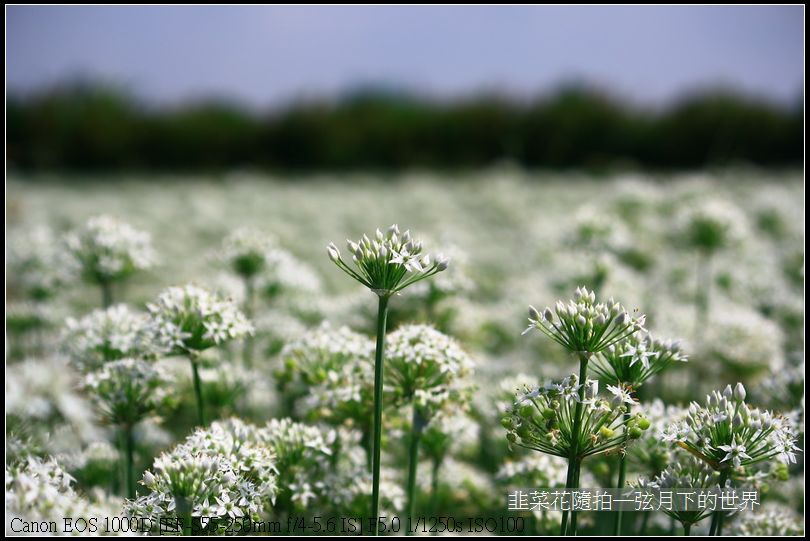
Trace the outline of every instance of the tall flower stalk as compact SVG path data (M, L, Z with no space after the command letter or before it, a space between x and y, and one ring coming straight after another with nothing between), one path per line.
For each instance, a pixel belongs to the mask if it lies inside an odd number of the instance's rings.
M502 425L507 429L507 438L510 443L569 460L565 488L578 488L581 463L586 457L606 453L615 452L625 446L628 439L638 439L649 426L649 422L639 414L626 417L627 407L622 404L621 397L616 395L608 399L599 396L597 380L586 380L581 384L575 374L558 383L552 382L522 391L502 421ZM576 517L572 512L570 526L565 513L561 522L561 535L576 533Z
M636 401L634 395L645 382L676 362L687 362L687 356L682 352L679 341L654 339L649 333L636 333L627 339L607 348L594 357L594 361L591 365L591 370L607 383L612 384L609 388L620 395L627 408L626 417L630 417L632 408ZM623 489L626 481L626 450L622 449L619 454L619 472L616 488ZM616 514L616 520L614 524L614 535L621 535L623 513L620 509Z
M119 434L121 449L122 468L125 473L125 494L130 499L135 498L134 457L134 443L133 432L135 425L147 417L156 413L168 406L171 402L168 390L172 381L161 369L146 361L131 359L123 359L105 364L98 370L87 375L84 384L106 419L117 428Z
M581 287L576 289L574 297L568 304L558 301L553 311L548 307L541 313L531 305L529 309L529 325L524 334L536 329L562 346L579 359L579 382L586 382L588 365L592 357L612 346L619 344L643 328L644 316L633 316L621 305L611 298L605 303L596 301L595 293ZM585 385L579 385L577 399L571 421L572 437L567 458L569 462L566 488L579 488L580 464L583 458L580 446L583 426L583 404L585 400ZM561 522L561 534L576 533L576 511L571 511L569 524L569 513L564 512Z
M415 515L417 470L420 445L424 430L437 413L442 410L462 407L467 400L469 387L464 387L464 380L472 371L472 361L454 340L428 325L406 325L391 334L388 358L389 368L385 375L386 387L390 389L392 403L410 408L411 422L408 442L407 513L412 520Z
M190 284L182 287L170 287L162 292L155 303L147 304L150 317L150 327L155 337L155 341L163 346L167 353L187 356L191 365L199 425L204 427L207 423L202 386L199 375L200 358L203 351L223 344L228 341L244 338L253 334L253 327L246 317L241 313L233 302L218 297L201 288Z
M375 360L372 474L372 494L371 514L373 535L378 535L381 437L383 397L383 373L389 298L411 285L445 270L449 261L440 255L434 259L422 252L422 243L412 239L409 231L401 232L395 223L384 233L377 229L373 240L366 235L356 242L348 240L347 245L355 267L350 266L343 260L337 247L332 242L328 247L328 256L341 270L362 284L378 296Z

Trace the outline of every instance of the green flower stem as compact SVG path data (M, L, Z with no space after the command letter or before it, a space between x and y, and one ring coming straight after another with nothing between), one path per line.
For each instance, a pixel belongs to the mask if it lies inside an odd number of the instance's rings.
M112 285L110 282L105 280L100 283L102 300L102 305L104 309L109 308L113 304L113 300Z
M197 406L198 422L200 426L204 427L207 425L204 408L204 400L201 382L199 374L197 358L199 356L195 353L189 354L189 359L191 364L193 376L193 380Z
M255 287L253 277L248 277L244 279L245 293L245 299L243 308L245 315L249 320L253 320L254 316L255 294ZM244 340L243 360L246 367L251 368L253 364L254 350L254 340L252 336L248 335Z
M136 495L135 490L134 465L134 444L133 429L132 425L126 425L122 427L122 437L125 444L125 456L126 466L125 470L126 474L126 496L130 499L134 499Z
M626 481L626 449L620 449L619 464L619 473L617 485L617 489L623 489ZM614 525L614 536L621 536L623 513L621 509L617 511L615 524ZM624 426L623 430L627 430L627 424L629 421L631 416L629 406L628 411L624 413Z
M374 535L378 535L379 519L379 493L380 471L383 392L383 365L389 296L385 295L379 295L375 360L374 405L373 432L372 481L372 493L371 516L374 524L372 528Z
M712 536L717 536L721 535L724 517L724 512L720 509L718 509L713 512L709 535ZM721 470L719 481L720 490L722 491L728 478L729 473L727 469Z
M711 254L700 252L698 255L697 270L697 288L695 300L696 315L695 322L695 343L698 344L702 341L703 331L708 323L710 303L711 285Z
M190 503L186 497L176 497L175 502L179 520L181 521L182 531L183 536L192 536L192 512L191 501Z
M441 465L441 460L434 459L432 463L431 478L431 485L430 508L434 515L438 516L438 512L437 508L438 504L438 476Z
M579 352L580 367L578 383L579 387L578 394L579 399L576 405L574 418L573 435L574 442L572 446L571 453L569 460L569 470L573 462L574 468L574 474L572 480L572 486L566 487L575 489L579 487L579 477L581 460L579 447L582 439L581 431L582 427L583 407L582 403L585 398L585 384L587 376L587 368L591 353L587 352ZM576 535L577 526L576 522L577 516L577 512L573 510L570 513L570 530L573 535Z
M690 536L690 533L692 524L690 523L683 523L683 528L684 536Z
M415 515L416 483L416 476L418 464L418 449L420 440L424 425L424 419L420 414L416 405L417 404L413 404L413 408L411 430L409 446L409 459L407 489L407 510L409 519L413 522ZM410 528L407 531L407 535L412 535Z

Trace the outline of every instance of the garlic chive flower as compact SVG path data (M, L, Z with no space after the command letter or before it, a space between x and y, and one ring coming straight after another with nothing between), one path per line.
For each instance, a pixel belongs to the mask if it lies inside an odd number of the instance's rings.
M598 396L598 380L586 380L583 400L583 423L578 434L574 431L575 410L578 403L580 386L576 376L572 375L558 383L551 382L519 394L516 401L502 420L510 443L556 456L570 458L574 448L578 459L602 453L617 452L630 440L639 439L650 423L641 414L636 414L625 420L623 415L627 410L622 393L617 393L610 399Z
M583 287L577 287L574 297L568 304L558 301L553 311L548 307L541 313L531 305L529 309L529 325L523 335L536 328L571 352L598 353L626 339L634 333L643 329L645 319L643 315L633 316L620 304L611 298L606 302L597 302L595 293Z
M440 254L433 258L428 254L422 254L422 242L412 239L409 229L401 234L398 226L394 224L384 233L377 229L373 239L365 235L358 242L347 240L347 246L357 269L352 268L342 259L339 249L331 242L328 247L328 256L344 272L380 296L389 296L402 290L410 285L443 271L448 267L449 260Z
M156 365L142 360L130 359L121 359L104 364L100 369L87 375L84 380L84 387L90 394L104 416L112 424L123 426L132 426L149 416L159 412L171 403L171 388L172 380L166 372Z
M11 531L9 526L14 518L18 518L19 527L26 523L33 525L53 524L58 534L76 534L76 529L68 529L69 524L64 517L71 517L74 525L82 519L101 524L104 518L117 515L118 511L102 503L91 502L74 489L75 480L52 458L45 460L38 457L30 456L25 460L15 464L7 464L5 471L5 507L7 519L7 533Z
M647 333L635 333L625 340L609 346L593 357L589 368L604 381L629 384L637 388L655 375L677 362L687 362L687 356L683 351L679 341L658 339Z
M637 489L652 496L658 505L661 491L681 490L683 491L721 489L720 475L706 463L691 456L686 456L669 466L658 475L651 479L640 477L637 483ZM698 523L712 514L712 510L709 506L703 509L697 508L687 510L665 505L660 507L665 513L681 523L687 534L693 525Z
M257 428L235 419L213 423L206 429L198 429L183 442L156 458L152 468L144 473L142 483L150 493L129 503L127 510L130 515L158 520L162 517L178 517L183 519L183 527L190 530L192 519L196 519L195 528L205 527L214 530L244 516L256 521L268 511L277 493L277 470L273 453L266 445L254 443L249 436ZM204 523L202 516L214 521Z
M459 398L464 379L472 373L473 361L454 339L427 325L406 325L389 334L388 338L386 386L391 394L391 404L401 404L415 402L424 418L428 420L447 403Z
M104 297L105 306L111 304L110 286L126 279L136 272L150 268L155 264L156 259L149 234L109 216L98 216L90 219L86 224L69 234L66 242L68 251L76 261L85 280L101 286Z
M117 304L105 309L97 309L80 319L68 318L62 336L65 347L72 361L81 371L86 372L100 368L104 363L125 358L142 358L152 356L155 352L147 327L147 319L144 314L132 311L127 305Z
M171 287L163 291L154 303L147 304L150 320L150 326L154 333L157 341L171 354L186 354L190 352L198 353L229 341L241 339L253 333L253 328L251 324L234 303L197 286L189 284L182 287Z
M203 351L230 341L252 336L254 331L253 326L232 301L223 299L199 287L190 284L182 287L171 287L163 291L155 302L147 305L150 318L150 326L155 342L162 346L167 354L186 355L191 363L199 425L206 425L205 406L199 374L198 358Z
M750 406L744 402L746 390L739 382L733 389L729 384L722 392L714 391L708 395L704 407L695 402L690 405L685 420L671 424L662 434L664 441L673 442L719 471L727 472L775 459L787 464L796 462L796 436L788 419Z
M273 241L267 236L256 230L248 228L238 228L226 237L218 254L219 258L236 274L245 279L249 279L255 276L265 269L267 265L268 255L274 247Z
M738 513L728 530L726 535L733 536L760 537L793 536L804 536L803 516L797 514L795 510L783 505L767 505L754 512Z

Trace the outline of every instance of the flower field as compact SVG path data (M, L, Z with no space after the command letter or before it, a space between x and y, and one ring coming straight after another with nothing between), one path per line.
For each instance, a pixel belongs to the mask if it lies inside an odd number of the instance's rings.
M268 534L799 535L804 532L804 193L802 172L744 169L685 174L627 174L597 177L583 173L527 172L506 166L478 173L326 174L286 178L243 172L217 176L11 177L7 182L6 274L6 533ZM592 511L542 505L535 497L516 507L516 492L626 488L650 495L657 510ZM665 510L660 492L675 488L756 494L751 509Z

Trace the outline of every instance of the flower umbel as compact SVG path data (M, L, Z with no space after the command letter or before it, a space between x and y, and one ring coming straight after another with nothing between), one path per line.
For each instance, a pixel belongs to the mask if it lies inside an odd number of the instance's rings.
M734 389L729 385L721 392L713 391L707 398L705 407L693 402L690 406L685 420L671 425L662 434L662 440L674 442L717 470L740 469L776 458L784 463L796 463L796 436L788 419L747 405L744 401L747 392L739 382Z
M652 377L676 362L687 362L687 356L682 350L680 342L673 340L663 340L655 338L650 333L636 333L623 341L609 346L594 357L590 367L599 377L608 382L631 384L635 389Z
M373 240L365 235L357 242L348 240L347 245L357 269L350 267L342 258L339 250L332 242L328 247L328 253L331 260L347 274L380 296L389 296L402 290L412 284L436 274L447 268L449 260L439 254L434 258L422 251L422 242L412 239L409 229L402 234L395 223L384 233L377 229Z
M607 302L596 302L595 292L582 287L576 289L574 297L567 305L558 300L554 310L548 307L541 313L531 305L529 309L529 325L524 334L536 328L571 352L598 353L624 340L636 332L642 330L645 320L645 315L633 316L620 304L609 298Z

